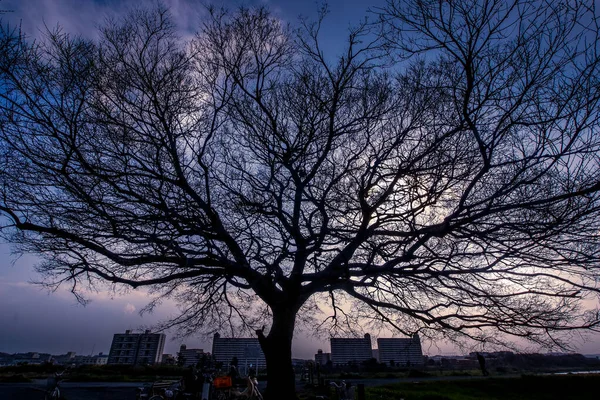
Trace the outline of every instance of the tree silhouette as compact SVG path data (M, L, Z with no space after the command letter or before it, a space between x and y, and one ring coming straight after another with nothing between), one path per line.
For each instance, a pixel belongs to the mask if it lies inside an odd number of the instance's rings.
M0 42L0 208L5 222L0 232L19 251L37 254L43 260L37 267L50 287L67 283L77 296L108 281L118 287L149 287L155 299L148 307L170 297L181 305L181 314L163 326L178 326L184 334L223 328L256 330L267 361L268 398L296 398L290 346L297 321L345 333L384 323L403 333L438 334L501 343L505 333L546 345L567 345L570 331L598 326L598 312L581 301L598 293L599 220L598 27L594 9L570 1L390 1L376 22L351 29L342 57L326 55L318 40L323 18L293 31L263 9L241 9L234 13L213 9L195 39L187 42L178 37L166 9L136 11L103 27L98 41L88 41L55 31L39 42L29 42L17 32L4 30Z

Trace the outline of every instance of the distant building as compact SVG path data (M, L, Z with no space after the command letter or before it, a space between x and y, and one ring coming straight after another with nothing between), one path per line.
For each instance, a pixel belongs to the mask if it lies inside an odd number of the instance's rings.
M108 355L102 354L104 353L100 353L96 356L92 356L95 365L106 365L108 362Z
M266 368L266 363L264 354L257 338L222 338L219 333L214 333L212 349L213 358L218 362L223 363L224 367L228 367L234 357L238 359L238 368L241 374L246 374L251 366L256 369L261 369Z
M379 363L390 365L392 364L399 366L417 366L425 364L419 336L416 334L411 338L378 338L377 340L379 353Z
M137 365L158 364L161 360L165 342L165 334L150 333L149 329L142 333L132 333L129 329L123 334L115 334L112 343L108 359L108 364L131 365Z
M52 356L47 353L28 352L26 353L13 353L15 354L0 353L0 366L25 365L36 365L48 363L52 363Z
M75 363L75 361L76 357L77 357L75 352L67 352L69 353L58 355L53 355L52 357L52 361L54 364L63 365L71 365Z
M363 338L330 338L331 350L331 360L334 365L345 365L352 362L358 363L369 360L373 357L372 353L371 338L369 334L365 334Z
M317 354L315 354L315 362L316 364L325 365L329 362L331 361L331 353L325 353L320 349L319 348Z
M83 356L75 356L73 360L73 364L78 365L106 365L108 362L108 355L103 355L101 352L97 355Z
M13 359L11 354L0 352L0 367L11 365Z
M186 345L181 345L179 350L177 364L184 367L195 366L200 362L204 353L202 349L187 349Z

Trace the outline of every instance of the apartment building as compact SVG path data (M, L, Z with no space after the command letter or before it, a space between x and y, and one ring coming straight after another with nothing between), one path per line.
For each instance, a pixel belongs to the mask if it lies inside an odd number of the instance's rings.
M378 338L377 340L379 352L379 362L387 365L404 366L422 366L424 363L424 359L420 339L417 333L410 338Z
M318 349L318 351L315 355L315 363L321 365L326 365L330 360L331 362L331 353L324 353L322 349Z
M242 374L246 374L249 370L251 366L256 370L266 368L266 363L264 354L257 338L222 338L219 333L215 333L213 338L212 353L214 359L218 362L223 363L224 368L230 364L233 358L236 357L238 361L238 368Z
M200 362L204 353L202 349L188 349L186 345L184 344L180 346L180 350L178 354L177 364L184 367L195 366Z
M163 334L151 333L148 329L143 333L133 333L128 329L124 334L114 334L112 343L108 359L108 364L131 365L141 365L156 364L160 363L162 357L166 336Z
M350 363L358 363L370 360L373 356L372 351L371 338L369 334L365 334L363 338L330 338L331 352L331 360L334 365L346 365Z

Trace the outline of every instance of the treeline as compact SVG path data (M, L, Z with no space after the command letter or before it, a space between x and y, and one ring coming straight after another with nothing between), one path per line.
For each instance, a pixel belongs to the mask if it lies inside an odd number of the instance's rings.
M508 354L497 360L501 363L520 369L536 369L552 367L563 368L597 367L600 368L600 360L597 358L589 358L579 354L550 355L544 354Z
M67 371L66 376L69 381L137 381L150 379L151 380L163 377L180 377L183 373L185 368L177 366L164 365L146 366L102 365L86 365L71 367L63 365L54 365L50 363L43 364L25 364L21 365L0 367L0 374L5 376L16 375L21 375L29 377L46 377L58 372Z

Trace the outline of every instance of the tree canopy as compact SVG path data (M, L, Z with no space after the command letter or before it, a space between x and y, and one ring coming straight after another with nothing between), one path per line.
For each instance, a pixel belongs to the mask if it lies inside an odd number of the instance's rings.
M263 9L212 10L192 41L181 40L167 9L139 10L104 25L97 40L85 40L54 30L37 43L5 27L0 38L0 207L4 222L0 233L19 250L36 254L43 260L37 267L49 285L69 284L75 293L103 282L151 289L157 302L168 296L181 304L181 314L168 323L190 333L228 327L257 329L270 319L266 332L259 331L271 378L287 382L294 325L301 322L344 332L385 324L403 333L458 335L499 343L498 331L546 345L567 345L564 334L579 328L596 328L600 317L592 302L598 295L600 158L598 21L595 10L578 1L392 1L350 32L341 57L325 54L318 37L326 15L295 30Z

